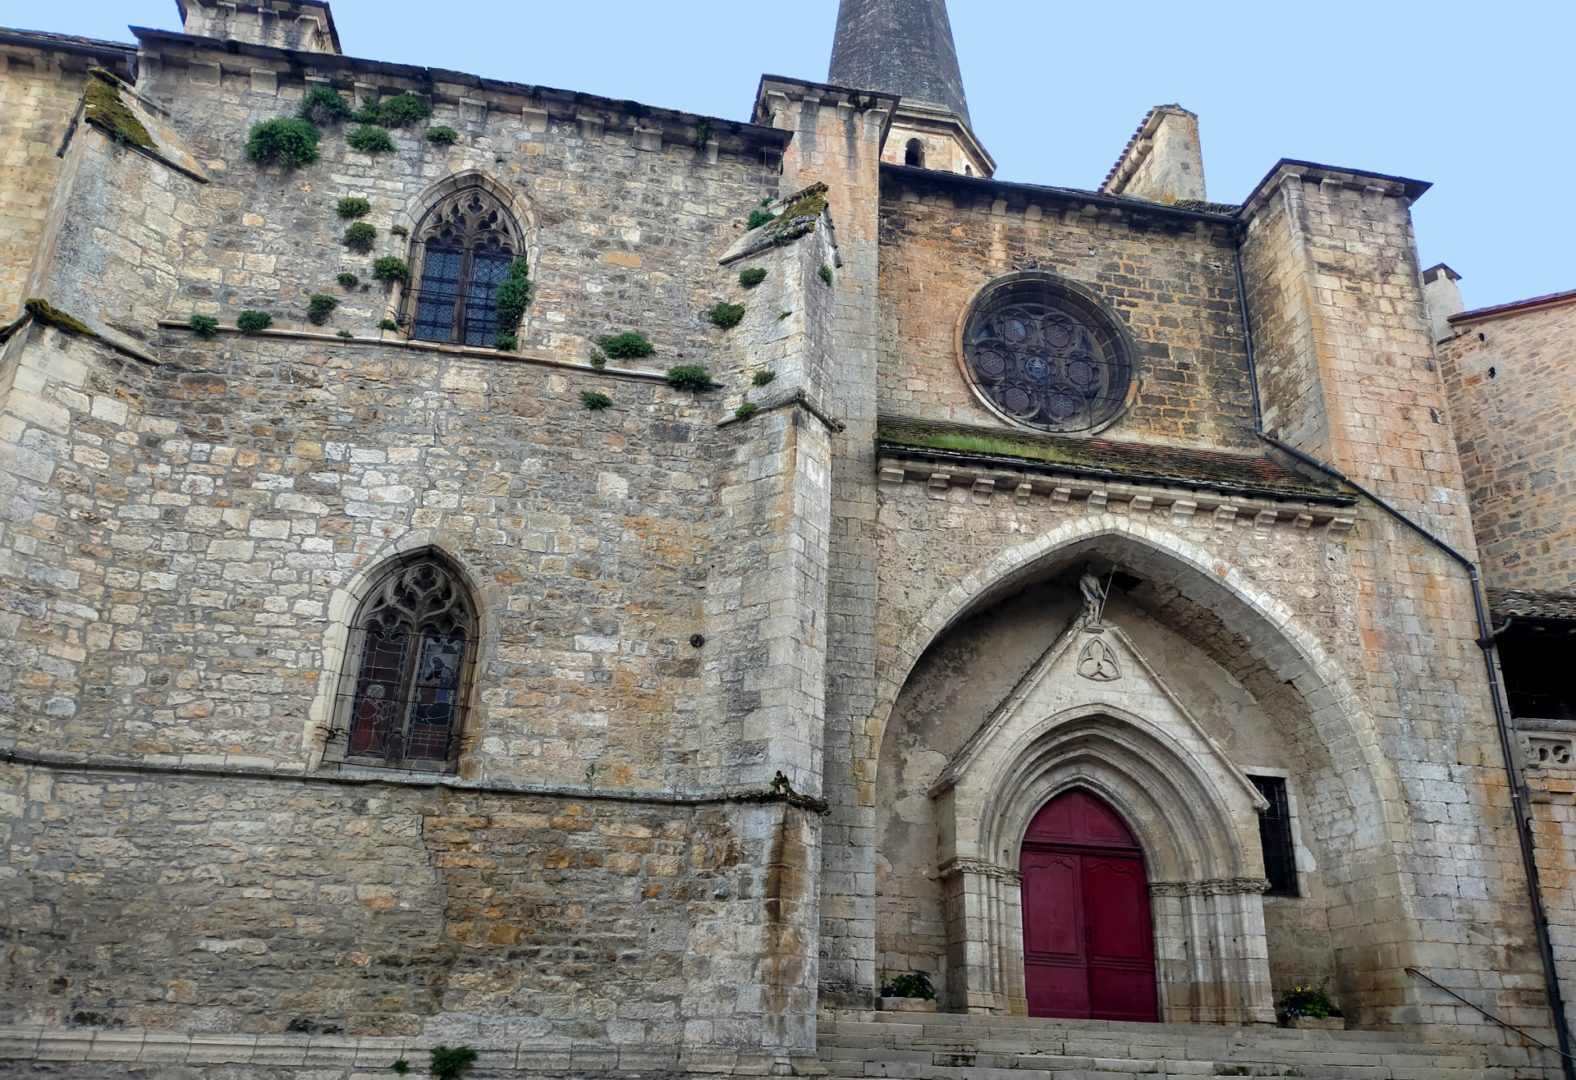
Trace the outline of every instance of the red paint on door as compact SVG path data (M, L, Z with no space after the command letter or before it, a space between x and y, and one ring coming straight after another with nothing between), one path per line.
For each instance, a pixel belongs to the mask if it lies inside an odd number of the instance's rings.
M1099 798L1077 789L1054 799L1037 814L1026 834L1021 858L1026 980L1029 1015L1044 1017L1150 1021L1158 1020L1152 921L1142 850L1120 817Z

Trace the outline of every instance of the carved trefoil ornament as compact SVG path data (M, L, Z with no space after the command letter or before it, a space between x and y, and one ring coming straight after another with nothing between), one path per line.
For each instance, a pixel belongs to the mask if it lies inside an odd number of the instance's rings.
M1096 682L1107 683L1119 680L1122 674L1116 651L1101 636L1096 636L1087 642L1080 653L1077 670L1082 677Z

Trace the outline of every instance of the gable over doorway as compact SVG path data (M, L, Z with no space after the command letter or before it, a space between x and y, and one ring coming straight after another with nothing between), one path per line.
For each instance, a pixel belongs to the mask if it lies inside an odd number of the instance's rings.
M1104 801L1081 789L1073 789L1054 798L1035 816L1026 833L1021 852L1025 982L1029 1015L1060 1018L1141 1021L1157 1021L1158 1017L1153 925L1142 849L1124 822Z

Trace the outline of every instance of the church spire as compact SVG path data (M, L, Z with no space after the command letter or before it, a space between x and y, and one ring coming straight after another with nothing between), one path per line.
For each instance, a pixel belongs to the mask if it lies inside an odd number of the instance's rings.
M883 155L883 161L971 175L991 176L996 164L973 135L967 101L945 0L841 0L829 81L838 86L897 95L901 99Z
M899 95L906 101L952 114L968 125L969 112L945 0L841 0L829 81L836 85Z

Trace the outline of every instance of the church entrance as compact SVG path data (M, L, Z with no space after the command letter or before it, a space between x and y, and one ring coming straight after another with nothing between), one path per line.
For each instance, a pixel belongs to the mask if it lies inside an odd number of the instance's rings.
M1038 1017L1139 1021L1158 1020L1153 927L1143 851L1122 819L1104 801L1080 789L1056 797L1037 813L1026 833L1021 855L1024 952L1028 1013Z

